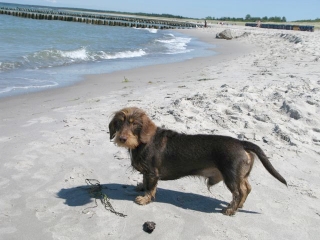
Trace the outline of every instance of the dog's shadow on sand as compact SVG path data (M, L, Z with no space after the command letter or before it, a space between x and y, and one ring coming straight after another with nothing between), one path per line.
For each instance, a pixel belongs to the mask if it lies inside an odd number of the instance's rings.
M165 189L161 188L157 188L157 192L155 202L159 202L173 205L184 209L188 209L201 212L210 213L220 213L222 209L226 207L229 203L214 198L192 193L180 192L178 191ZM57 194L58 197L65 200L65 204L69 206L83 206L90 203L94 202L95 198L90 192L93 186L87 185L66 189L61 189ZM111 202L111 203L116 200L123 200L130 201L134 204L134 200L136 196L144 194L142 192L136 192L135 187L131 185L127 185L112 183L108 184L101 184L102 192L107 195ZM248 211L240 209L240 212L255 214L259 214L256 212Z

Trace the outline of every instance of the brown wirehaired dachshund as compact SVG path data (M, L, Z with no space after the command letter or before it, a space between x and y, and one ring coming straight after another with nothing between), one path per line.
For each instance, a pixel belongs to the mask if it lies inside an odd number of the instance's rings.
M136 197L135 202L141 205L149 204L155 196L157 184L159 180L172 180L187 176L201 176L205 177L208 188L217 183L223 180L232 194L232 201L222 212L227 215L234 215L238 208L242 208L245 201L251 189L248 179L256 154L269 173L281 182L287 185L286 181L274 168L260 147L248 141L241 141L232 137L215 135L206 135L202 134L194 135L181 134L174 131L160 128L153 123L143 110L135 107L129 107L116 112L109 125L110 139L115 138L115 142L118 146L128 148L131 156L131 163L134 168L143 174L143 182L141 186L145 191L145 195Z

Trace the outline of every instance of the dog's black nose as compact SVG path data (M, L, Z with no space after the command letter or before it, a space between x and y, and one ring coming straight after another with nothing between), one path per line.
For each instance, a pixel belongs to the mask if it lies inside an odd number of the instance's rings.
M128 138L124 136L120 136L119 139L121 143L125 143L127 139Z

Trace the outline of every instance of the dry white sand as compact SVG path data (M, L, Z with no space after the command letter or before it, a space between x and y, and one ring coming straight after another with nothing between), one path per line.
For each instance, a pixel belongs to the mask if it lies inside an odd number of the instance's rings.
M190 60L180 63L152 66L109 74L93 76L75 86L0 100L0 162L0 239L278 239L319 239L320 231L320 114L320 32L300 32L217 25L207 29L185 30L181 31L219 45L216 50L221 55ZM129 154L109 141L108 124L114 111L127 106L136 106L145 110L157 125L187 133L207 133L227 135L251 141L261 146L266 152L275 168L286 178L289 186L285 186L272 177L257 159L250 178L253 189L244 206L234 217L223 216L220 211L231 199L231 194L222 182L208 190L202 178L187 178L159 183L156 201L146 206L139 206L133 202L135 195L134 187L143 178L130 167ZM94 199L85 188L87 178L99 180L103 187L103 192L108 195L115 210L127 215L125 219L105 210L101 202L95 207ZM235 36L243 36L230 41L214 39L215 34L229 27ZM143 231L142 226L145 221L156 222L156 229L151 235ZM125 76L130 82L122 82Z

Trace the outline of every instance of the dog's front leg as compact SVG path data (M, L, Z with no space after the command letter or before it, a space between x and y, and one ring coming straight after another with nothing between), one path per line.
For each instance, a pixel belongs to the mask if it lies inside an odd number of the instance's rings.
M152 199L155 198L157 183L159 178L157 174L144 174L143 181L143 186L145 191L145 195L136 197L135 202L140 205L145 205L151 202Z
M145 187L143 183L138 183L135 189L137 192L144 191L145 189Z
M136 188L136 192L137 190L138 192L141 191L145 191L147 189L146 184L146 176L147 175L143 174L143 182L137 184Z

